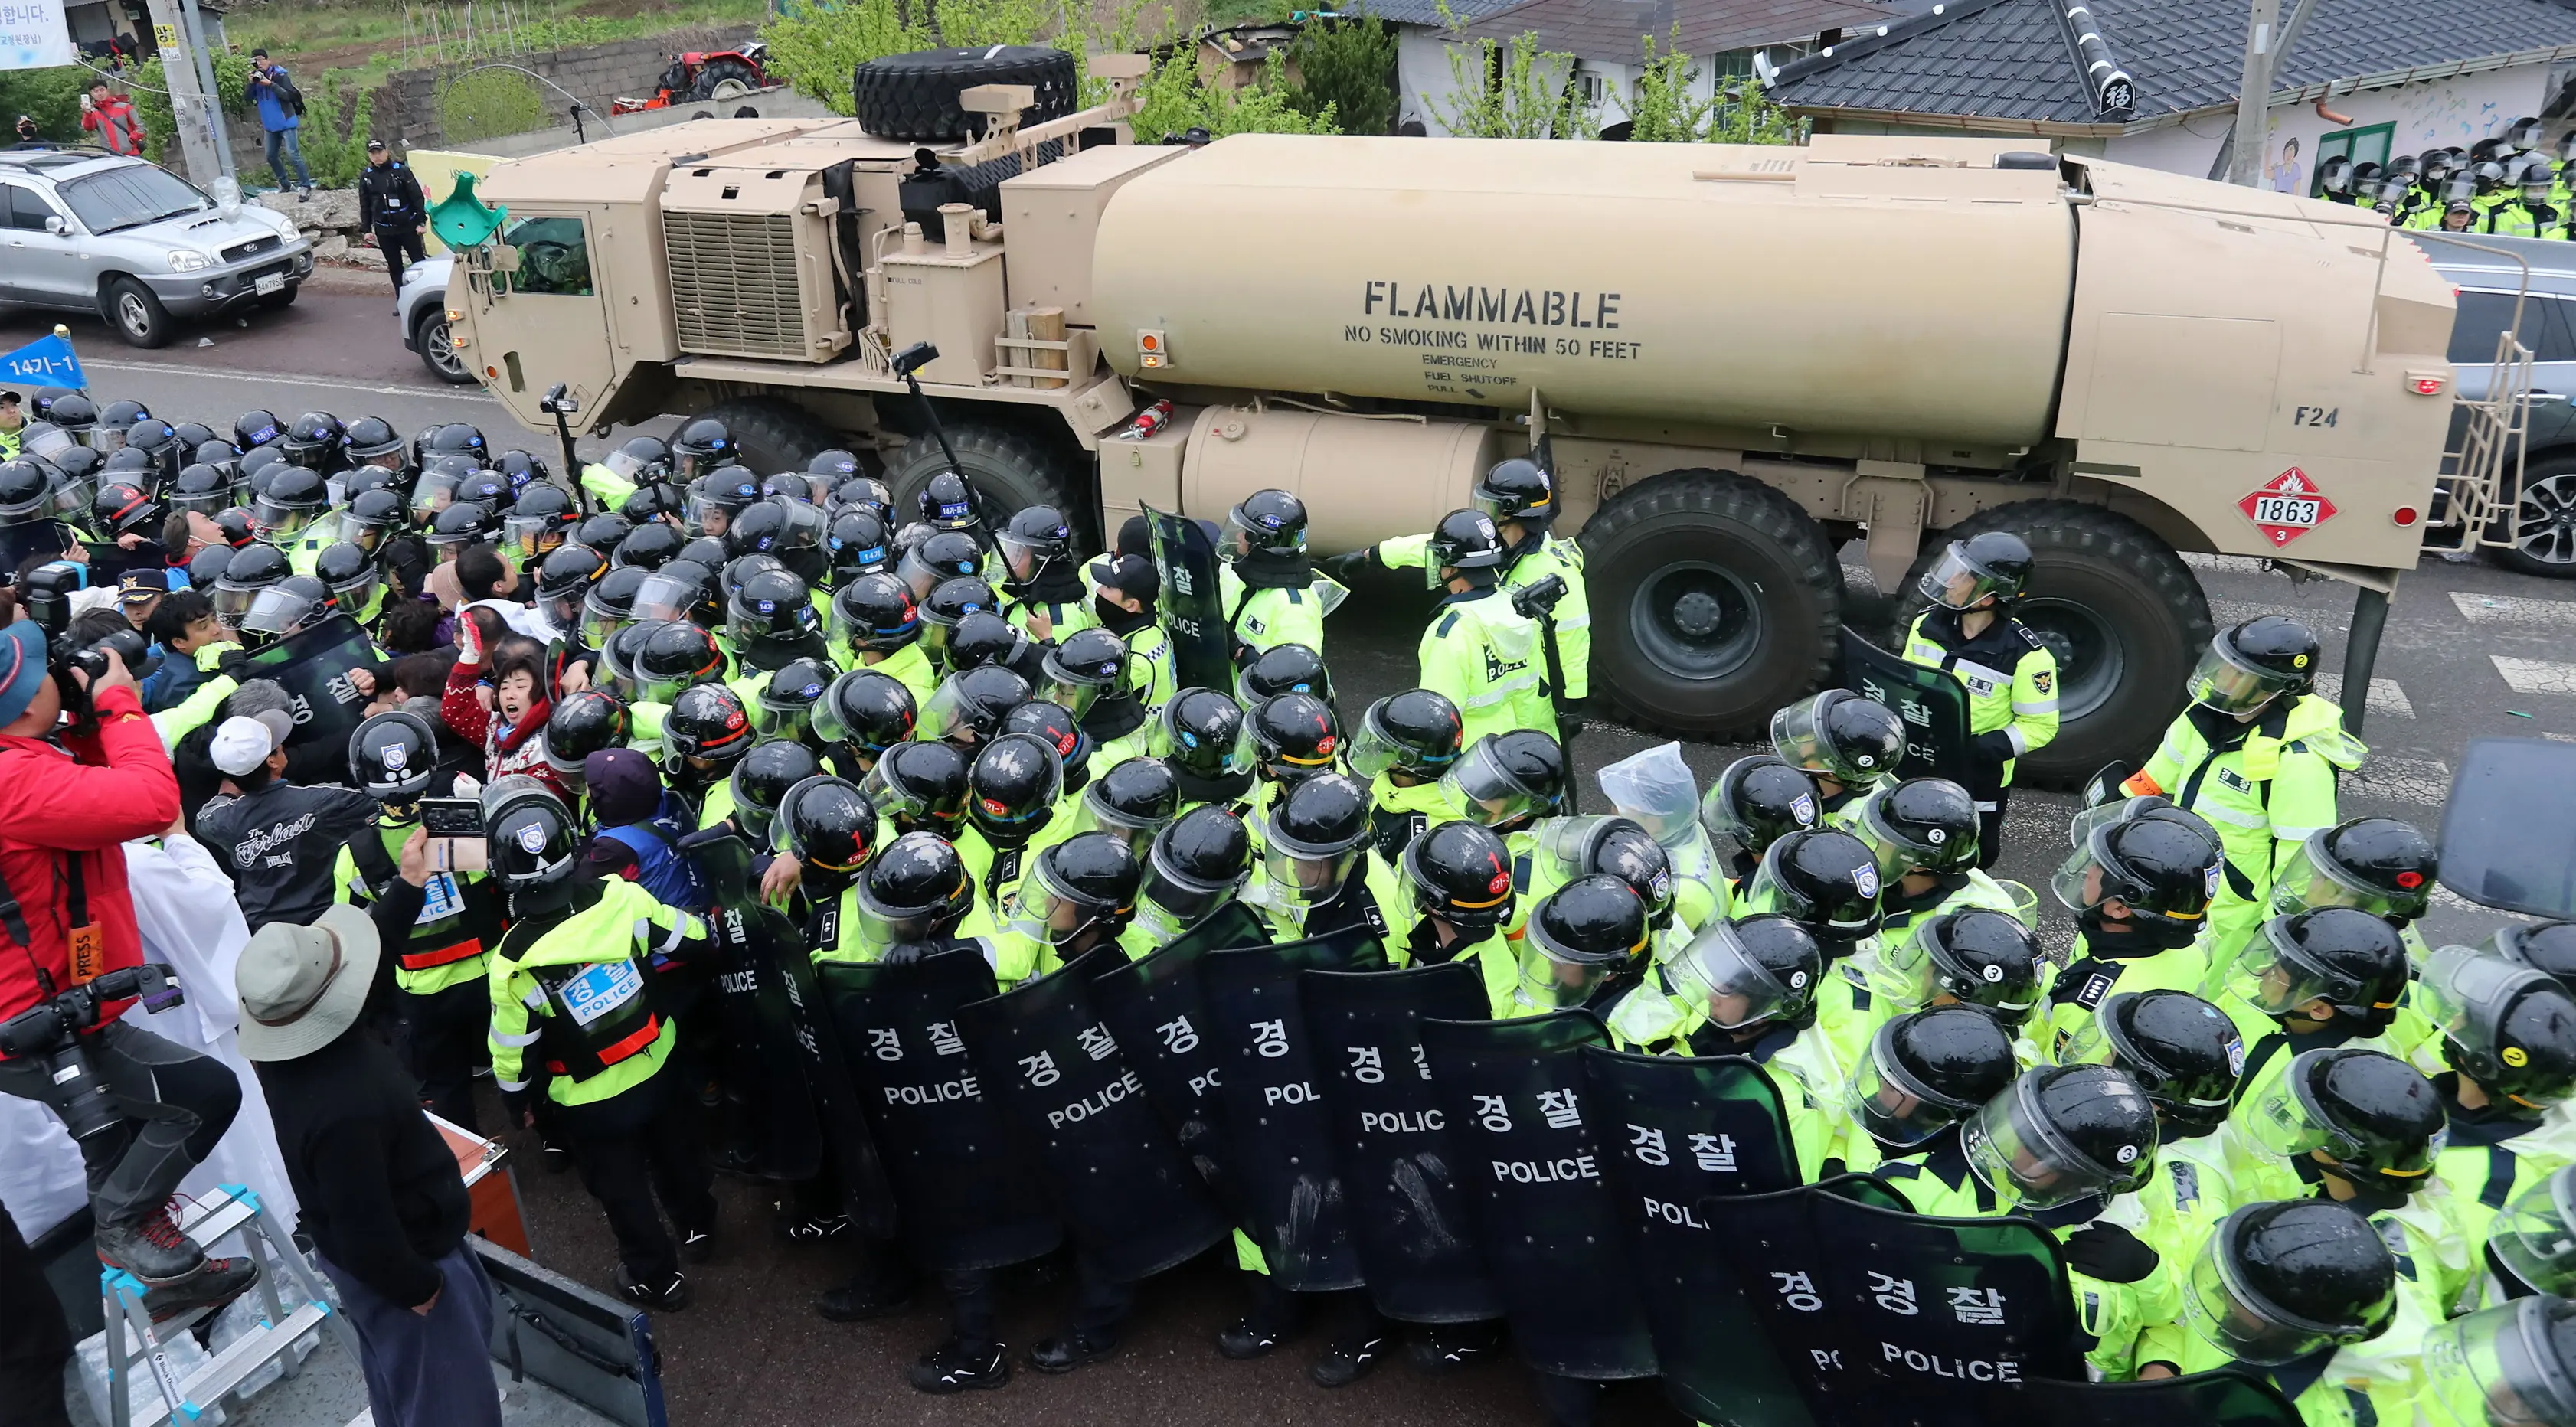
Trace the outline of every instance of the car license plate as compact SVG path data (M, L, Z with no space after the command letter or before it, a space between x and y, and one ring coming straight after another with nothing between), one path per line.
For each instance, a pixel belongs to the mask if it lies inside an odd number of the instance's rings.
M285 275L273 273L259 277L254 281L255 293L262 296L271 295L283 290L285 286Z

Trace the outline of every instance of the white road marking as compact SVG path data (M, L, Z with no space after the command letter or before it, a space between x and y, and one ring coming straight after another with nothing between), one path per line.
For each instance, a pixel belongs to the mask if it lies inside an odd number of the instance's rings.
M2560 694L2576 694L2576 664L2511 658L2500 655L2489 655L2491 661L2510 688L2517 693Z
M2230 573L2257 574L2265 573L2265 563L2261 558L2192 552L2180 552L2180 558L2187 564L2197 569Z
M2567 625L2576 624L2576 601L2475 594L2453 590L2449 596L2461 615L2474 624Z
M2409 719L2417 717L2411 701L2396 680L2375 677L2371 680L2367 705L2368 712ZM2342 696L2340 675L2320 674L2315 678L2316 693L2330 702L2340 705Z
M2394 801L2438 806L2447 799L2453 776L2447 764L2441 760L2386 757L2374 754L2367 759L2360 770L2345 784L2349 792Z
M170 377L252 381L274 385L294 385L378 395L498 402L480 386L423 387L367 385L309 376L161 363L85 360L84 368Z

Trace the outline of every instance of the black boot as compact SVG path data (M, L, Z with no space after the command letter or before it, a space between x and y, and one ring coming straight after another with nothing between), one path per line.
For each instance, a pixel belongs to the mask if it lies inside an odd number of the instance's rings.
M1040 1341L1027 1357L1029 1367L1046 1374L1065 1374L1088 1364L1107 1360L1116 1354L1118 1343L1116 1336L1096 1336L1074 1329Z
M1391 1344L1383 1332L1347 1334L1337 1338L1310 1368L1309 1376L1318 1385L1327 1388L1344 1387L1364 1376L1374 1368Z
M863 1270L847 1284L824 1292L815 1299L815 1310L828 1320L838 1322L864 1321L900 1312L912 1302L913 1286L909 1276L897 1276L873 1270Z
M947 1395L969 1390L998 1388L1007 1383L1011 1374L1002 1344L974 1347L953 1336L919 1360L907 1371L911 1386L924 1393Z
M147 1289L142 1302L156 1325L197 1309L217 1310L252 1287L260 1276L257 1264L246 1258L206 1258L200 1271L173 1284Z
M155 1206L147 1215L133 1222L99 1226L94 1237L97 1258L139 1279L148 1288L176 1285L205 1269L207 1260L203 1251L176 1226L166 1204Z
M620 1294L638 1305L661 1311L677 1311L688 1306L690 1295L684 1277L676 1272L669 1274L667 1281L647 1283L620 1262L616 1272L617 1287Z

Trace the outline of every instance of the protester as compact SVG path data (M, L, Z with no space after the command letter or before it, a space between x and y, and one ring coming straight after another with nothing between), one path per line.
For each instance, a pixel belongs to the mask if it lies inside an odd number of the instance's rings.
M275 920L306 924L332 901L332 865L337 848L372 820L377 805L363 793L344 787L305 787L286 781L287 741L294 729L291 717L270 710L254 716L231 715L218 726L208 752L216 769L225 777L230 796L210 801L197 818L199 836L222 852L243 913L253 932Z

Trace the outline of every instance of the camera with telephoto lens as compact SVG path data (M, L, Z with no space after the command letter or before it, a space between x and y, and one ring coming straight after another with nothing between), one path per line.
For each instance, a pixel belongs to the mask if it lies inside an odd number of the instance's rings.
M32 570L19 582L18 601L47 637L50 670L56 681L62 705L74 731L85 733L95 728L96 718L87 687L109 671L108 651L115 652L136 680L148 678L159 668L161 656L140 631L123 628L86 646L74 649L69 642L73 596L88 587L88 567L69 561L55 561ZM86 679L70 677L77 669Z
M102 1006L117 1000L138 999L147 1010L155 1013L182 1004L185 996L166 965L147 963L111 971L59 993L0 1024L0 1053L14 1059L40 1060L46 1065L51 1081L65 1090L58 1111L71 1135L83 1140L118 1126L123 1120L112 1105L108 1088L96 1075L80 1045L79 1035L99 1025ZM51 978L40 976L40 986L51 992Z

